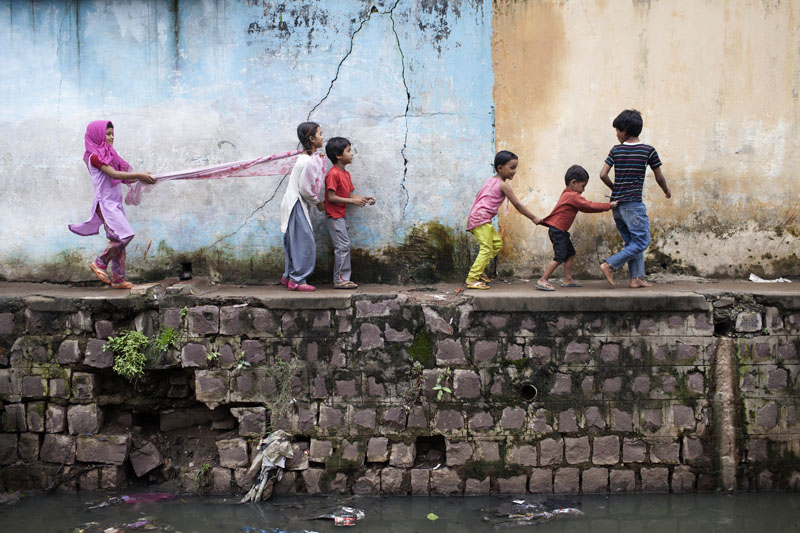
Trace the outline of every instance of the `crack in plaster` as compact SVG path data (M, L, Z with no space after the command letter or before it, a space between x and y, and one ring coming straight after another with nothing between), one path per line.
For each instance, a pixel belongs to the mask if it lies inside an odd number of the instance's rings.
M403 145L401 152L403 159L404 168L403 173L403 178L400 185L404 192L406 197L402 212L401 219L405 221L406 210L408 206L410 198L408 191L405 185L408 172L408 159L406 155L408 136L408 120L411 97L405 74L405 58L400 41L399 35L396 30L396 25L393 13L400 0L397 0L388 12L392 25L392 30L394 34L399 52L401 57L401 75L407 98L406 106L404 111L405 131Z

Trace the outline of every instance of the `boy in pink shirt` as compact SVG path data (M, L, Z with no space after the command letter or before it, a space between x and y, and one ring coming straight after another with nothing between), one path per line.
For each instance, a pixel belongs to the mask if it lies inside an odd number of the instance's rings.
M576 253L570 238L569 230L576 216L578 211L591 213L607 211L616 207L618 202L604 203L597 203L586 200L582 196L589 179L587 171L579 165L573 165L567 171L565 177L566 186L552 212L542 220L542 224L549 227L548 234L554 249L554 257L534 287L539 290L550 291L555 290L548 280L550 276L559 265L564 264L564 279L560 286L564 287L578 287L582 285L572 278L572 266Z

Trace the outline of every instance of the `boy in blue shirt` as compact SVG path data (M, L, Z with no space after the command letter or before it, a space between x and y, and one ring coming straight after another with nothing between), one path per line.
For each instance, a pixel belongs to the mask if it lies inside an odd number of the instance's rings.
M600 178L612 191L610 202L618 202L618 207L613 210L614 221L624 242L624 248L605 259L600 268L610 285L614 286L613 274L627 262L631 279L629 287L634 288L648 287L652 285L644 280L644 250L650 245L650 228L646 209L642 199L642 191L647 165L654 171L656 181L669 200L671 193L660 168L662 164L654 147L643 143L639 139L643 124L641 114L635 110L625 110L617 116L613 123L620 144L612 148L600 173ZM613 183L608 176L611 167L615 167L615 178Z

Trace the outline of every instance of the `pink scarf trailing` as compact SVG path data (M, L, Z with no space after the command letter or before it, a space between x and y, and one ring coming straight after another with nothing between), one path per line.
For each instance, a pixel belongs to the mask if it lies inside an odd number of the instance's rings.
M298 157L304 150L295 150L269 156L248 160L153 175L156 180L156 184L167 181L177 180L218 179L233 177L243 177L284 175L290 173ZM325 162L323 153L314 153L303 175L304 186L317 197L323 182ZM132 186L125 198L125 203L129 205L139 205L143 192L149 192L155 185L147 185L137 181Z
M113 147L106 142L106 131L111 122L106 120L98 120L90 123L87 127L85 134L85 152L83 158L88 167L91 155L96 155L102 164L108 165L112 166L115 170L127 172L131 170L131 165L120 156Z

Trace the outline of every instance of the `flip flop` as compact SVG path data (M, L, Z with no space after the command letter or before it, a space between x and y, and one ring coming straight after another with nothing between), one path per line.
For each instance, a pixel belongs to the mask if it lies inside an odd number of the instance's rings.
M478 280L479 281L474 281L466 283L466 288L469 289L483 290L490 289L490 287L482 281Z
M94 261L89 263L89 267L98 278L98 279L104 283L109 284L111 283L108 274L97 266Z
M565 283L563 282L559 285L562 287L568 288L575 287L583 287L581 286L583 285L576 281L574 281L570 283Z
M491 278L490 278L485 274L481 274L479 277L480 280L488 284L492 282Z
M544 283L537 282L535 285L535 289L543 291L553 291L555 290L552 285L548 283L544 284Z
M355 289L359 286L357 284L351 281L344 281L346 282L342 282L336 283L332 286L336 289Z

